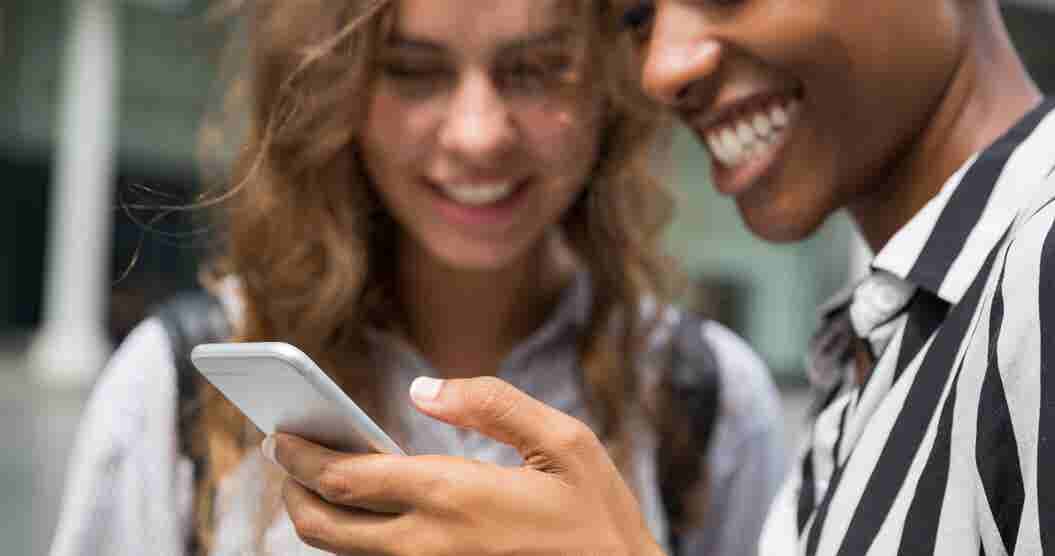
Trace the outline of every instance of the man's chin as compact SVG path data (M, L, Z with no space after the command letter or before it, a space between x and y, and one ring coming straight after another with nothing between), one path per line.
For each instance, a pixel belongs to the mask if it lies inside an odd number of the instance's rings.
M747 228L757 237L768 242L777 243L790 243L800 241L808 238L818 230L825 220L825 215L804 214L792 211L784 211L771 207L747 207L738 202L737 206L741 217Z

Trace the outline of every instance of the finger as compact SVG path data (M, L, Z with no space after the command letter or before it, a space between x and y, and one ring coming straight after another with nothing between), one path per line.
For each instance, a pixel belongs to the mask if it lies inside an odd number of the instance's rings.
M469 428L516 448L527 464L548 466L556 463L559 468L574 468L587 456L592 456L603 449L593 432L581 421L554 409L523 393L504 381L494 377L448 380L420 377L411 385L411 396L418 409L429 416L459 427Z
M454 478L478 475L481 471L477 462L444 456L404 456L384 454L347 454L333 451L293 435L277 433L264 442L271 446L262 451L273 453L273 461L285 469L293 479L325 500L338 505L388 513L408 512L414 509L435 509L454 502L458 495L455 491L463 482Z
M401 457L376 454L350 454L334 451L294 435L277 433L264 440L262 451L299 483L331 503L378 512L397 513L413 506L413 492L408 488L413 484L406 480L391 476L403 467L383 460Z
M327 552L338 554L398 554L398 539L405 537L407 528L406 516L387 514L380 514L362 510L343 508L329 503L296 481L287 478L283 490L283 498L287 512L299 537L307 544Z

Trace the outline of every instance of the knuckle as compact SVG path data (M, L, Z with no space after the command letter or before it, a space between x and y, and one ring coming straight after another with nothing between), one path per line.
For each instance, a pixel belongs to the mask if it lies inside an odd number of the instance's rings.
M330 531L329 525L324 516L307 506L296 504L287 504L287 511L298 537L307 544L316 547L324 545Z
M326 463L321 469L317 479L317 483L319 490L318 494L325 499L331 502L338 503L350 501L354 499L355 491L355 483L342 468L337 461Z
M430 478L421 484L423 491L424 500L429 507L435 510L443 510L458 507L458 493L449 478L443 475L439 475Z
M598 448L600 444L600 442L595 433L586 425L580 421L576 420L570 420L556 429L553 436L556 447L563 451L578 454L588 453Z
M327 531L321 520L317 519L303 519L298 522L294 522L298 538L307 545L318 548L322 548L328 546L327 537Z
M515 410L517 403L517 396L511 395L512 387L504 381L495 377L488 376L480 378L480 385L479 412L486 418L496 421L502 421Z

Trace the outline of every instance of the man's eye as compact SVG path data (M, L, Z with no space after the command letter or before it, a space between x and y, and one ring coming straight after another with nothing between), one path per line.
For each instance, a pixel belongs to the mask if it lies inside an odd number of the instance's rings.
M647 42L651 33L655 10L654 3L651 1L639 2L633 7L624 12L622 19L624 27L630 31L637 42L643 44Z
M653 1L642 1L633 6L624 13L622 19L623 25L628 28L636 31L647 27L651 24L655 10Z

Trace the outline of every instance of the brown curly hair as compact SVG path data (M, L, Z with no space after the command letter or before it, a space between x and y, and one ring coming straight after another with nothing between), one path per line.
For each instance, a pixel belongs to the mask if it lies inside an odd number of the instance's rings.
M225 249L215 264L216 272L240 276L246 309L238 341L282 340L296 344L331 373L335 381L384 424L386 419L378 375L368 372L365 333L369 328L398 326L398 312L393 305L394 224L379 204L356 155L355 140L364 120L377 49L393 25L393 8L388 0L259 0L236 7L248 37L248 63L244 68L250 109L229 187L218 197ZM650 171L665 116L639 92L635 44L622 30L617 0L592 0L574 3L595 81L602 84L605 103L600 154L587 187L560 222L570 246L593 279L595 297L580 353L586 396L603 438L617 461L626 462L625 417L640 393L635 369L653 323L636 309L645 296L663 303L672 296L677 274L660 249L661 234L671 216L672 198ZM213 544L212 492L258 439L239 412L211 387L202 390L203 415L196 430L194 448L208 465L196 497L198 542L205 551Z

